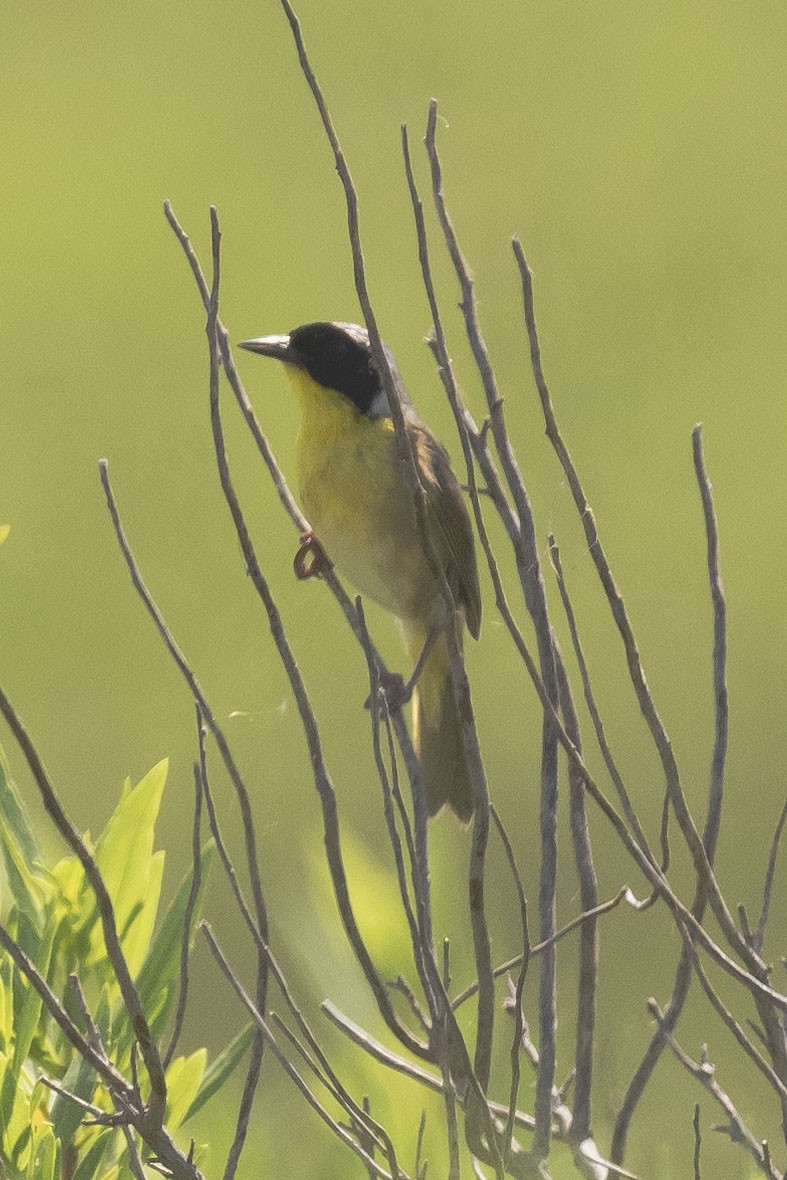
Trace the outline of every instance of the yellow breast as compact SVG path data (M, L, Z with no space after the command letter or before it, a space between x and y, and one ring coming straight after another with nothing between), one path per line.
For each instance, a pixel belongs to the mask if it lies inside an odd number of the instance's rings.
M296 451L297 472L302 508L316 534L340 572L360 591L405 621L428 623L439 596L419 537L410 489L397 450L392 421L363 415L345 396L316 384L304 371L287 365L287 373L300 399L302 416Z

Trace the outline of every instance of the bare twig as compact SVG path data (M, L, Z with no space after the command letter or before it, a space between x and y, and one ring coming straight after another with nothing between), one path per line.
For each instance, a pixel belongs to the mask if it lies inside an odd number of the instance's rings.
M509 1107L504 1134L503 1153L504 1163L508 1158L513 1132L520 1080L520 1045L524 1029L523 996L525 982L530 959L530 939L529 935L527 899L508 835L496 809L492 805L491 813L503 846L515 885L518 903L523 951L513 999L514 1013L514 1031L510 1053L511 1067L511 1079L509 1095Z
M717 883L702 840L687 806L678 768L670 740L647 684L633 630L624 601L616 584L597 531L593 512L587 500L576 469L557 425L550 393L543 373L534 308L532 277L520 242L515 238L512 244L522 283L524 314L530 348L532 367L545 421L547 435L560 461L577 508L591 555L623 643L629 674L640 709L648 727L661 762L670 802L691 855L698 881L702 882L715 915L730 945L742 958L752 972L761 975L764 966L746 945L737 929Z
M95 1124L114 1125L117 1121L117 1115L110 1114L104 1109L84 1099L78 1095L68 1090L42 1073L38 1079L41 1083L54 1093L77 1106L86 1113L94 1116L91 1122Z
M702 503L706 534L708 574L713 611L713 687L715 719L715 735L711 766L707 813L703 841L709 862L713 865L720 826L723 797L725 765L728 741L728 717L729 711L726 678L727 647L726 604L720 571L718 530L710 480L707 473L704 456L701 424L697 424L692 433L694 466ZM703 914L698 901L693 910L700 920Z
M189 974L188 975L191 924L201 885L202 863L200 840L202 805L202 792L199 768L196 764L193 769L194 773L195 796L194 815L192 830L192 872L190 888L184 912L180 962L180 978L178 1002L172 1035L163 1059L165 1070L171 1062L182 1031L188 996Z
M585 922L593 920L615 908L625 901L636 910L643 908L643 903L638 901L626 885L616 895L604 902L600 903L590 911L579 914L556 932L547 943L541 942L532 945L529 952L531 957L543 953L547 946L555 944ZM522 964L522 955L518 954L493 969L494 978L499 978ZM452 1008L456 1009L477 993L478 983L474 982L457 995L452 1001Z
M194 673L168 627L143 578L123 528L109 476L108 463L104 458L99 465L100 478L106 495L108 509L118 543L130 574L132 582L167 649L186 682L203 718L215 741L238 798L246 831L250 823L252 832L254 828L249 795L224 734ZM257 929L263 936L267 929L267 920L256 853L256 843L247 841L247 850L253 849L253 855L249 866L255 900Z
M584 698L592 721L598 745L629 825L643 851L652 862L656 863L648 844L647 838L610 748L593 690L588 667L578 630L576 618L563 571L559 548L551 533L548 538L550 558L556 579L583 685Z
M416 967L433 1016L436 1012L434 992L429 978L430 966L435 971L432 943L432 928L427 841L421 843L421 856L417 858L415 846L409 832L409 823L405 810L401 812L406 828L417 917L413 910L407 883L402 846L396 825L393 804L393 796L382 754L379 729L380 713L382 709L387 729L390 733L390 716L386 700L381 701L379 690L379 670L368 633L361 598L357 597L355 604L362 630L362 645L367 661L370 685L370 709L372 724L372 741L375 760L383 793L384 812L397 872L400 895L408 924ZM424 813L421 822L426 825L426 805L425 792L421 791L419 800L414 793L414 805L423 807ZM395 773L395 753L391 747L393 773Z
M728 735L728 706L726 682L726 606L720 572L718 531L710 482L705 465L701 429L698 424L692 434L694 466L702 503L706 535L708 573L714 620L713 681L715 712L715 734L710 776L707 811L703 838L710 865L714 861L722 810L724 774ZM660 1023L628 1087L615 1124L612 1153L615 1158L622 1158L631 1119L662 1052L665 1042L664 1029L674 1032L688 994L691 978L692 948L688 940L684 940L676 971L672 992L664 1013L664 1023ZM698 922L702 922L707 902L706 882L698 876L691 911Z
M492 420L492 431L498 456L518 514L521 545L517 550L517 565L527 607L535 627L541 672L548 699L554 708L557 703L557 688L552 640L532 509L505 427L502 410L493 412L500 402L495 376L479 324L473 282L445 204L442 185L442 171L436 144L437 105L433 100L430 106L426 143L432 174L432 189L436 211L461 290L461 309L464 316L466 332L481 379ZM549 940L556 927L557 830L556 817L557 793L557 738L549 714L544 712L542 733L540 826L541 832L541 870L539 896L540 935L542 940ZM542 1066L537 1081L536 1116L538 1125L534 1145L535 1157L546 1159L549 1153L551 1092L554 1079L556 1043L556 960L553 948L548 948L542 957L540 967L539 1015ZM488 992L491 974L491 959L482 986L478 1001Z
M375 1060L430 1090L439 1093L443 1085L442 1079L424 1068L409 1061L388 1049L350 1019L329 1001L324 1001L321 1008L331 1022ZM601 1157L590 1144L572 1145L576 1158L584 1159L586 1163L605 1166L610 1175L620 1176L630 1180L638 1180L633 1173ZM535 1119L530 1115L517 1109L514 1119L516 1126L528 1131L535 1131ZM508 1106L490 1100L489 1109L495 1119L504 1120L508 1114ZM510 1174L515 1176L533 1174L523 1171L522 1156L517 1156ZM556 1138L566 1140L566 1129L555 1120L552 1131Z
M580 1144L591 1135L591 1094L594 1044L598 945L597 918L582 923L579 936L579 967L575 1054L576 1085L572 1129L572 1137ZM580 899L583 912L588 913L598 906L598 885L594 866L584 798L584 784L575 767L569 765L569 792L570 826L580 890ZM567 733L577 749L581 750L580 726L559 644L555 635L554 646L560 704Z
M394 1145L385 1129L371 1116L367 1099L360 1106L351 1096L331 1067L324 1069L327 1059L318 1047L316 1059L276 1012L270 1012L270 1022L284 1034L313 1074L347 1113L357 1134L366 1140L361 1144L371 1155L370 1144L375 1144L388 1158L394 1178L400 1176ZM309 1028L307 1038L312 1047L317 1045L316 1039ZM298 1013L299 1026L305 1024L302 1014ZM291 997L286 997L291 1007L292 1003Z
M347 1146L382 1180L394 1180L391 1174L383 1168L363 1150L354 1136L338 1123L318 1100L301 1076L280 1048L268 1024L229 965L215 938L209 924L202 922L201 926L212 954L228 982L251 1016L277 1060L311 1107L339 1139ZM400 1180L408 1180L407 1175L399 1170Z
M702 1143L700 1121L700 1104L695 1104L693 1119L694 1141L694 1180L701 1180L701 1149Z
M762 951L764 943L776 866L780 843L787 819L787 799L786 799L775 828L770 850L763 888L763 896L761 908L756 930L752 937L753 944L758 953Z
M354 1117L359 1117L359 1110L332 1067L318 1040L297 1003L276 958L267 944L262 941L237 880L237 872L227 849L219 823L207 772L204 728L201 723L198 710L198 725L200 758L199 762L201 783L208 813L209 825L221 860L242 915L259 951L265 956L273 976L301 1032L320 1065L322 1071L334 1093L341 1096L341 1100Z
M693 945L687 940L691 965L709 1002L733 1036L738 1044L762 1074L779 1097L783 1106L787 1101L787 1083L757 1049L753 1043L747 1036L729 1008L723 1001L707 975ZM767 1035L765 1039L766 1046L770 1048Z
M406 431L404 417L397 388L382 341L369 293L360 234L357 192L327 105L307 51L298 19L288 0L280 0L294 38L301 70L314 98L344 192L355 286L368 334L373 361L381 380L389 405L395 432L398 451L408 478L419 528L428 562L448 609L448 619L454 616L452 594L432 541L426 516L424 495L414 452ZM474 858L483 857L488 830L488 795L475 726L469 687L460 650L451 626L445 628L445 638L451 662L452 686L458 709L476 810L474 825L474 851L471 857L471 878ZM475 896L482 898L483 888L471 883ZM489 1071L481 1068L481 1076Z
M729 1121L726 1131L739 1143L745 1147L770 1180L781 1180L780 1176L766 1160L762 1146L746 1126L738 1113L729 1096L716 1081L714 1067L706 1061L698 1062L694 1060L685 1052L665 1025L664 1036L666 1041L676 1058L687 1071L695 1077L721 1107ZM664 1015L655 1000L651 998L647 1003L648 1010L660 1025L664 1023Z
M485 789L481 791L475 786L476 808L469 874L470 911L479 982L479 993L475 1068L485 1086L488 1082L490 1068L494 1018L494 992L491 971L491 953L484 909L484 873L488 831L488 802ZM464 455L472 506L476 523L485 552L494 569L495 564L483 519L469 440L472 420L468 423L451 365L432 278L423 211L413 174L406 128L402 127L402 143L406 175L415 219L419 255L424 283L432 314L434 347L440 373L455 420ZM452 673L456 671L452 654Z
M221 265L219 224L215 207L211 207L212 277L206 324L209 358L210 418L221 483L233 516L242 547L247 534L241 517L240 528L235 511L235 500L226 459L219 408L220 361L217 339L217 329ZM253 1103L259 1081L263 1054L263 1039L258 1028L253 1041L237 1118L235 1134L229 1151L224 1173L224 1180L233 1180L247 1136ZM255 827L247 795L244 816L244 829L247 862L250 869L258 916L265 909L258 867ZM258 945L257 950L256 1001L259 1009L264 1011L266 1005L268 977L268 958ZM261 938L268 942L267 917L259 931Z

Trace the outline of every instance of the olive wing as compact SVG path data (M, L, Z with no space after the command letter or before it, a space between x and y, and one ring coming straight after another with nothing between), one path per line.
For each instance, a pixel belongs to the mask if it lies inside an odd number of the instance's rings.
M429 520L433 527L433 538L444 565L447 580L457 605L463 608L468 629L475 640L479 636L481 621L481 598L472 527L461 487L451 467L448 453L427 429L409 423L408 428L412 433L426 497Z

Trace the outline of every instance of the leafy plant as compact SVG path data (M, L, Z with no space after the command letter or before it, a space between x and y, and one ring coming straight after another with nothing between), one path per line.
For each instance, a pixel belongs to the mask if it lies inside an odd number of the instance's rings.
M0 1175L17 1180L116 1178L132 1175L131 1154L137 1153L128 1128L120 1125L115 1101L106 1083L70 1039L43 998L41 984L62 1001L63 1010L89 1044L121 1074L136 1077L143 1092L150 1087L138 1066L135 1031L105 941L96 896L78 856L70 854L48 867L0 751L0 863L5 880L2 914L3 927L32 967L32 972L9 954L0 958ZM160 1040L167 1029L186 982L181 967L183 945L192 943L216 846L206 842L193 868L185 875L163 916L159 916L165 853L155 850L155 830L168 770L166 759L153 767L135 787L125 781L118 806L93 846L85 839L106 884L119 931L121 950L132 975L153 1036ZM205 1048L183 1057L167 1053L165 1125L173 1133L217 1091L244 1055L252 1034L247 1028L208 1066Z

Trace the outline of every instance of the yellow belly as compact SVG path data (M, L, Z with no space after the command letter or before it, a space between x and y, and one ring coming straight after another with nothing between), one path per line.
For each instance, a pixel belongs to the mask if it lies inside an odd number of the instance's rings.
M406 622L429 623L440 598L418 533L411 493L397 454L392 423L386 419L372 419L358 413L347 399L326 389L300 388L303 417L296 453L301 505L309 523L339 571L360 591Z

